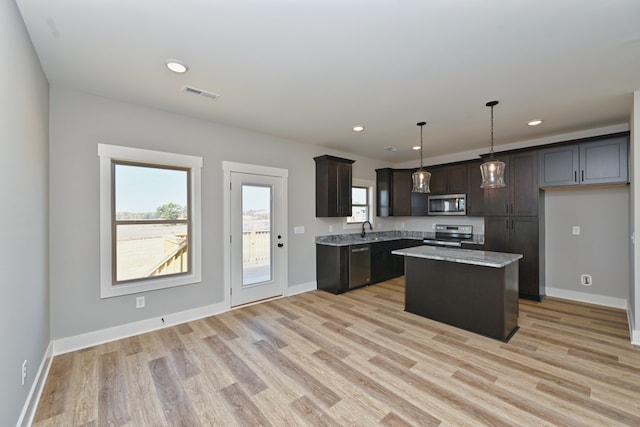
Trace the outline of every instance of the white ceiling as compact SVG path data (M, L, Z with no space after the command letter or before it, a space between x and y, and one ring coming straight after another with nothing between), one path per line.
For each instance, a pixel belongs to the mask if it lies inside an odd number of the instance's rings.
M629 122L633 91L640 89L640 0L170 0L16 0L49 83L111 98L153 107L306 143L311 143L396 163L420 157L411 147L419 143L418 121L428 121L424 130L425 158L489 147L489 110L484 103L494 99L501 101L495 109L495 144L499 145L575 131ZM163 64L171 57L189 65L187 74L171 74ZM185 85L221 94L217 101L184 93ZM528 127L526 121L537 118L545 120L540 127ZM363 133L355 133L350 128L358 123L367 127ZM389 145L400 148L395 154L383 149Z

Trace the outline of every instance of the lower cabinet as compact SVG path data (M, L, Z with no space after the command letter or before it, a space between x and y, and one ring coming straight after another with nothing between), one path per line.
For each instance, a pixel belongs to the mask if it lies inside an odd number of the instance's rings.
M336 294L344 292L349 289L349 246L333 246L316 244L316 269L317 289L324 290Z
M544 277L540 272L544 270L543 259L540 255L540 249L538 217L525 217L506 216L502 217L485 217L485 251L491 251L523 254L523 258L519 261L519 291L520 297L539 301L543 299L545 294Z
M402 239L397 240L378 242L371 245L371 283L377 283L404 275L404 257L391 254L392 251L405 248L422 245L422 241L410 239Z
M335 246L316 244L316 267L317 289L337 294L350 290L350 254L351 246ZM394 250L422 245L422 241L413 239L398 239L398 240L370 242L370 284L377 283L404 275L404 257L390 254Z

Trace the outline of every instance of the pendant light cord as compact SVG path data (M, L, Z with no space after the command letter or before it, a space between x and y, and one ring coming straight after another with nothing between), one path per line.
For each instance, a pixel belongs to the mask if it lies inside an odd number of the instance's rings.
M487 106L491 108L491 120L490 124L491 126L490 130L491 142L490 159L494 157L494 106L498 104L498 101L491 101L486 103L486 107Z
M420 170L424 169L423 168L423 128L425 124L426 126L426 122L418 122L417 124L420 128Z
M420 169L423 169L423 126L420 126L420 137L421 141L420 158L421 162L420 163Z
M490 131L491 137L491 154L493 157L494 151L494 117L493 106L491 106L491 127Z

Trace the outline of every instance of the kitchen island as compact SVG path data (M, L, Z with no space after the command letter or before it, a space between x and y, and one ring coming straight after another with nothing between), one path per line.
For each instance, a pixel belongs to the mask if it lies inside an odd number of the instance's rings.
M392 254L405 256L405 310L409 312L493 338L507 342L518 329L518 261L523 255L517 254L426 246L419 246L411 248L396 250Z

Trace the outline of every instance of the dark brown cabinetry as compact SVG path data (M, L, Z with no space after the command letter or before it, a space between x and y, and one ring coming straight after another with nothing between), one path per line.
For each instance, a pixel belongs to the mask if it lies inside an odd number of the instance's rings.
M416 193L412 193L412 177L413 169L397 169L385 168L376 170L376 184L377 198L376 215L381 217L396 216L427 215L427 194Z
M441 166L427 169L431 174L430 189L432 194L461 193L467 193L467 164L455 164L451 165Z
M562 186L568 186L598 184L628 183L628 154L629 138L626 134L601 138L588 142L568 144L539 151L539 187L544 188Z
M518 253L524 255L519 264L520 297L529 299L540 300L544 297L544 285L543 260L540 256L540 219L539 214L540 204L538 182L538 151L533 150L503 155L498 155L497 158L506 163L505 182L507 187L492 189L483 189L484 195L485 237L485 251Z
M333 246L316 244L316 269L317 289L324 290L336 294L344 292L349 289L349 246Z
M405 248L422 245L421 240L404 239L379 242L371 244L371 283L377 283L404 275L404 257L391 254L392 251Z
M353 246L336 246L316 244L316 268L317 288L333 293L342 293L350 290L350 252ZM368 244L370 256L370 284L377 283L404 275L404 257L390 254L394 250L422 245L422 240L406 239L397 240L372 242Z
M488 216L499 215L538 216L538 204L539 192L537 175L538 171L537 163L538 157L536 150L501 156L496 157L506 164L505 178L506 188L484 189L484 200L483 215Z
M352 191L352 165L355 161L347 159L326 155L314 158L316 165L316 217L347 217L352 215L351 203Z
M484 189L480 188L482 182L482 178L480 170L481 160L477 160L467 164L467 216L484 216Z
M500 216L485 217L485 251L516 253L524 255L519 264L519 289L520 297L540 301L544 296L545 291L543 274L544 268L540 254L539 227L539 217Z

